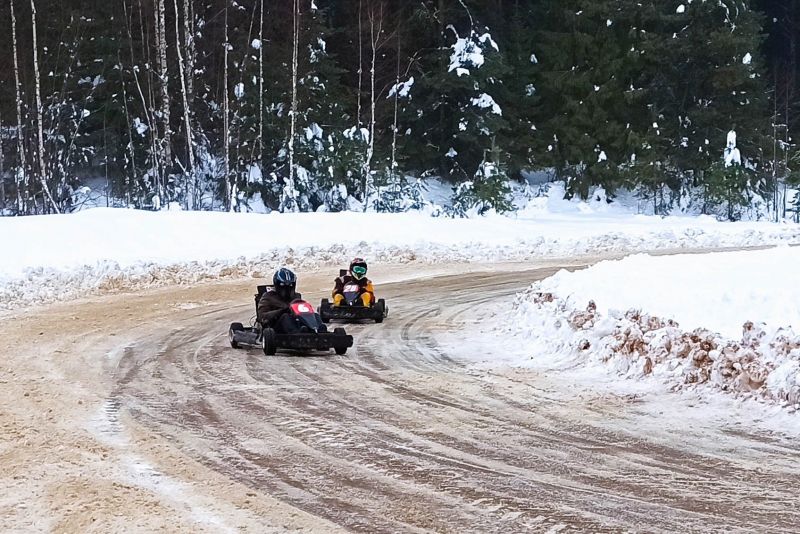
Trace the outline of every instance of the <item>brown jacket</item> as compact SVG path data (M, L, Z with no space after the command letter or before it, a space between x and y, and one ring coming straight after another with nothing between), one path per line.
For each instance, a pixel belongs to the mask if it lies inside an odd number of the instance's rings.
M269 289L263 294L259 300L257 308L257 318L259 322L270 325L274 323L282 314L289 310L290 303L301 298L300 294L295 292L290 296L288 300L280 297L274 289Z

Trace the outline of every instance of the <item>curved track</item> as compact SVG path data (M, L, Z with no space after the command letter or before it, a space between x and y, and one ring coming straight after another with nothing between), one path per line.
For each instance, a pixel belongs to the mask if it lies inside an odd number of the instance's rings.
M70 342L80 339L90 351L108 353L100 366L88 353L77 364L53 363L65 377L91 389L90 380L101 380L95 395L104 402L103 424L93 426L111 445L126 425L150 436L147 449L136 450L164 473L192 486L194 492L211 497L228 483L245 489L247 497L225 515L246 531L248 523L236 511L288 529L337 530L364 532L675 531L793 531L800 522L798 449L784 442L720 431L699 432L668 425L658 433L630 422L638 407L632 399L592 393L559 375L545 376L522 370L477 371L440 345L441 334L461 331L491 301L508 296L555 270L547 268L512 272L459 274L385 285L379 289L392 308L385 324L347 327L356 337L356 347L343 357L265 356L259 351L235 351L227 345L226 325L251 314L248 284L218 284L201 288L157 292L57 310L65 316L89 308L101 314ZM311 301L320 297L327 278L315 275L303 278ZM177 471L174 459L183 457L201 465L190 473ZM247 503L264 495L281 505L255 510ZM119 339L103 335L104 328L122 322ZM231 308L230 295L244 296Z
M520 382L512 376L475 377L437 345L437 333L457 329L488 301L508 296L553 271L548 269L521 272L452 276L382 287L394 313L384 325L350 327L357 337L357 348L344 357L265 357L258 351L231 351L224 333L227 323L250 312L250 305L199 312L166 332L130 347L116 369L115 402L213 469L346 529L363 532L429 530L445 532L537 530L558 527L596 531L632 528L678 531L693 527L746 531L795 528L800 522L800 511L786 504L798 502L795 474L745 470L733 460L690 453L691 447L671 448L649 442L645 436L627 435L586 423L581 411L590 409L543 381Z

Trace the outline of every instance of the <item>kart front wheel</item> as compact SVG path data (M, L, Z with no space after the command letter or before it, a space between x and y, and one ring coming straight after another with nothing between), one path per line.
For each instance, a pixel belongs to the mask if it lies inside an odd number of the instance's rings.
M276 354L277 348L276 333L274 329L270 328L264 328L262 335L262 347L264 354L268 356L272 356Z
M339 347L334 347L334 350L337 355L342 355L346 354L348 347L344 346ZM344 328L335 328L334 331L334 335L338 337L343 337L347 335Z
M240 323L231 323L229 330L229 341L232 348L236 349L241 348L239 344L236 340L236 333L244 331L244 326Z

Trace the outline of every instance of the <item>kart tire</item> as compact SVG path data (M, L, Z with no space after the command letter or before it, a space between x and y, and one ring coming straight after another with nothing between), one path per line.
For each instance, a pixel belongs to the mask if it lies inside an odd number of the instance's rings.
M240 347L239 343L235 339L235 333L238 332L244 331L244 326L239 322L230 324L229 333L229 340L231 347L235 349L239 349Z
M384 299L379 299L376 305L376 309L380 314L376 316L375 321L377 324L382 323L386 315L386 304Z
M270 328L265 328L262 333L262 347L263 351L266 356L273 356L276 354L277 350L276 333L274 329Z
M330 307L330 303L328 299L322 299L318 312L323 323L330 323L330 317L326 313Z
M342 355L346 354L348 347L344 346L342 347L334 347L334 350L337 355ZM334 328L334 336L347 336L346 332L344 328Z

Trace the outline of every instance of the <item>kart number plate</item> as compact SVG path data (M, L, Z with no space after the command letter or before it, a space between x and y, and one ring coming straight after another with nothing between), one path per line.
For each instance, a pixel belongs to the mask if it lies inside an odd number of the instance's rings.
M307 303L303 302L300 302L292 305L292 307L296 314L302 314L313 313L314 309Z

